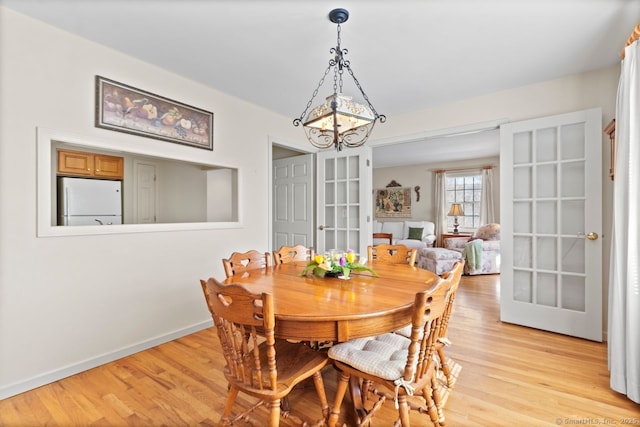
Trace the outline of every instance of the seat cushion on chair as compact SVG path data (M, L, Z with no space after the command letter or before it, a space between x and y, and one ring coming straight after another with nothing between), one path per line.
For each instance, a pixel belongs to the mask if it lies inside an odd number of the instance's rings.
M393 381L403 376L408 354L408 348L411 341L405 337L394 333L387 333L382 335L371 337L355 339L342 343L334 345L330 348L328 354L330 358L347 364L361 371L384 379Z

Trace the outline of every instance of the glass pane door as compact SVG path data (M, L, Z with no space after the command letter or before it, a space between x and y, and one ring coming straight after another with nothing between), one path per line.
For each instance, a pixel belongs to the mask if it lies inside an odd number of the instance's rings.
M501 141L502 241L503 263L501 283L501 319L506 321L601 341L602 333L601 317L602 301L601 240L593 239L594 233L601 233L601 166L598 154L600 147L600 109L586 111L510 124L503 127Z
M370 148L362 147L357 149L350 149L339 152L327 151L318 153L318 200L318 223L321 224L318 231L317 250L322 252L334 249L343 250L352 249L360 253L366 253L366 247L370 240L371 230L370 220L371 212L371 183Z

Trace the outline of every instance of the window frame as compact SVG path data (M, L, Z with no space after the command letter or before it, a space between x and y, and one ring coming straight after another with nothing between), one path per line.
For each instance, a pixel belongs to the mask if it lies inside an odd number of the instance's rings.
M449 172L445 172L445 192L446 212L448 213L452 203L461 203L464 214L462 217L458 217L459 226L457 231L465 233L471 233L477 229L480 225L480 218L482 191L482 169L470 169L468 170ZM447 215L447 231L452 233L453 229L454 218ZM467 195L468 191L472 191L472 199L474 200L469 201ZM453 189L450 185L450 180L455 180ZM466 182L471 179L470 183ZM467 187L471 184L471 188ZM462 179L462 182L457 182Z

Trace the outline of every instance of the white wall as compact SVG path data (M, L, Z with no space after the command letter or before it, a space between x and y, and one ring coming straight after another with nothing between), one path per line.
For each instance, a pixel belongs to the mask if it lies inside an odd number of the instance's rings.
M236 175L235 171L228 169L218 169L216 170L207 171L206 176L207 186L206 190L207 196L206 200L207 204L207 221L231 222L236 220L237 213L235 207L235 203Z
M269 136L305 145L303 132L291 125L291 120L163 70L0 7L0 207L0 398L7 396L170 338L201 328L210 322L198 280L212 276L225 277L220 260L235 250L268 249L267 199L269 166L266 162ZM239 182L240 228L231 229L36 238L36 131L37 127L58 130L110 142L115 151L133 147L150 155L238 168L242 178ZM191 105L214 112L214 150L210 151L102 129L94 128L94 75L101 75ZM251 118L253 126L246 126L246 116Z
M494 166L496 184L494 188L494 200L496 200L496 208L497 222L499 222L499 202L500 198L499 173L499 157L444 163L437 163L381 168L374 168L372 181L374 190L384 188L393 180L412 189L412 199L411 204L412 220L424 220L435 222L436 210L434 203L435 192L434 171L441 169L467 169L480 168L484 166ZM420 186L420 199L418 202L414 188L416 185ZM406 219L396 219L401 221Z
M158 216L157 221L161 223L188 222L207 222L207 175L199 166L182 162L162 161L158 163L157 177L158 195Z
M0 7L0 240L0 394L2 398L206 326L210 322L198 283L199 278L224 276L220 260L235 250L267 249L268 243L269 145L270 138L307 148L302 131L290 125L292 121L207 87ZM141 148L146 154L238 168L240 228L230 229L36 238L36 127L42 127L110 141L113 149ZM618 70L613 68L467 100L437 108L390 118L384 125L376 126L375 137L381 139L507 117L514 120L602 106L606 122L613 116ZM93 127L94 78L96 74L215 113L213 152ZM604 204L609 207L611 190L606 180ZM608 149L603 149L603 164L608 166ZM607 211L604 221L609 224L611 215ZM252 126L246 126L246 116L251 118Z

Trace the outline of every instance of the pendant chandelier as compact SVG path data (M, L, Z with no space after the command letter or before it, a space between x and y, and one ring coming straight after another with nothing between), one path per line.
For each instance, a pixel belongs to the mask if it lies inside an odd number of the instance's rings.
M352 148L362 146L368 138L377 120L385 123L386 117L377 113L351 69L349 61L343 58L348 53L347 49L341 49L341 24L347 21L349 14L346 9L333 9L329 14L330 21L337 24L337 46L330 49L330 53L335 54L334 58L330 59L329 64L301 115L292 122L296 126L303 125L307 138L313 146L322 149L333 147L339 151L344 147ZM333 94L327 97L324 103L312 109L303 121L306 114L332 67L334 72ZM350 74L367 105L353 101L351 97L342 93L344 69Z

